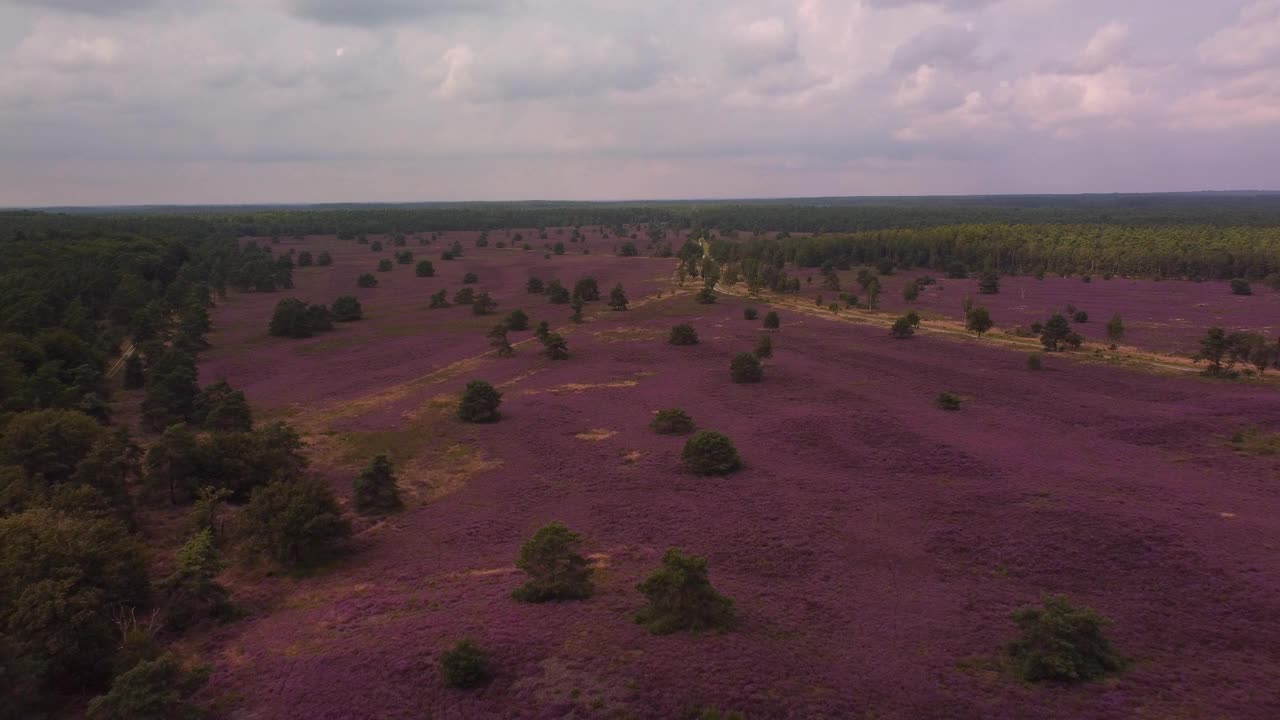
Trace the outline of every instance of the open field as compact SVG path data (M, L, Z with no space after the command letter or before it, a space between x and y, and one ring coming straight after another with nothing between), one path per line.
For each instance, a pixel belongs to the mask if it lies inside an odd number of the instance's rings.
M761 324L743 319L744 298L701 305L671 283L675 260L615 257L611 241L588 232L589 256L562 236L569 254L544 258L537 240L532 251L473 247L475 234L457 232L411 252L435 263L436 278L416 278L411 264L378 274L380 287L357 291L354 278L393 254L331 237L284 240L278 248L333 252L334 266L299 269L287 294L234 294L215 311L214 349L201 356L201 384L224 377L246 394L260 416L288 418L310 442L312 464L346 499L353 475L377 452L393 457L409 508L383 522L362 522L352 555L324 574L279 582L257 613L202 640L216 675L203 694L233 718L671 718L693 704L741 711L749 718L1271 718L1280 714L1280 488L1277 457L1238 453L1227 440L1237 429L1280 427L1275 387L1160 375L1050 355L1042 373L1025 370L1025 354L982 341L929 335L895 341L882 328L783 309L763 384L731 384L728 359L756 343ZM920 308L957 316L964 291L990 307L998 325L1029 322L1070 301L1091 314L1090 338L1114 311L1124 315L1132 345L1187 352L1209 323L1264 330L1276 323L1275 295L1256 284L1252 298L1233 298L1222 283L1004 279L999 296L977 296L972 281L942 280L923 294ZM1109 635L1133 665L1116 678L1077 687L1023 685L1000 667L1000 649L1015 633L1008 613L1044 592L1065 593L1112 618ZM643 601L635 587L671 545L708 558L715 587L735 601L741 623L725 634L653 636L630 620ZM513 601L515 552L536 528L554 519L581 533L597 567L596 595L582 602L530 606ZM746 468L725 478L696 478L679 464L682 440L649 431L653 411L684 407L701 427L727 432L743 455ZM303 341L267 337L271 309L285 295L326 303L345 293L360 297L367 318ZM569 309L523 291L530 275L571 283L592 274L604 294L621 281L634 307L623 314L592 302L581 325L568 324ZM571 358L548 361L528 332L512 333L516 357L495 358L483 333L505 313L518 308L566 335ZM472 637L492 655L495 680L479 691L446 690L437 679L440 651L462 637ZM456 422L452 405L467 380L488 379L504 393L500 423L475 426ZM430 292L459 289L467 271L499 302L498 316L476 318L467 307L427 310ZM681 322L694 325L702 342L687 348L665 344L668 329ZM882 306L898 310L906 271L886 280ZM938 411L932 401L943 390L963 398L959 412ZM438 254L457 237L467 249L462 259L443 263Z

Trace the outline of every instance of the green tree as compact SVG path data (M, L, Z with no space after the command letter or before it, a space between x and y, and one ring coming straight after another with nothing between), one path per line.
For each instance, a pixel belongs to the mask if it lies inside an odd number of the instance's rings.
M526 284L526 292L529 294L542 294L544 291L544 283L539 277L530 277Z
M759 337L752 353L758 358L762 360L772 357L773 351L773 345L771 337L766 334Z
M754 307L746 307L743 311L743 316L745 320L752 321L756 320L758 316L758 310Z
M311 252L305 250L299 253L297 263L299 267L307 267L312 266L314 262L314 258Z
M438 309L450 307L450 304L447 299L447 289L443 289L435 293L430 296L429 309Z
M994 324L991 318L989 311L984 307L973 307L966 315L966 329L977 334L980 337L992 328Z
M901 339L907 339L914 335L915 326L910 319L904 316L897 319L891 328L891 334L894 338Z
M147 380L142 408L145 423L150 430L158 431L172 423L186 420L191 414L199 389L196 383L197 372L194 359L188 352L171 348L163 351L147 369Z
M1011 618L1019 629L1020 637L1009 644L1007 651L1021 678L1029 682L1045 681L1081 682L1098 679L1123 669L1125 662L1115 651L1103 631L1109 620L1090 609L1073 605L1066 596L1045 594L1041 598L1041 606L1025 606L1013 612Z
M101 425L81 412L65 410L40 410L13 415L0 436L0 464L18 465L30 477L50 485L68 482L73 478L78 464L88 456L96 443L107 434Z
M482 316L493 314L496 310L497 306L497 302L493 300L487 292L482 292L474 297L472 304L473 314Z
M544 351L548 358L555 360L563 360L569 357L567 342L560 334L550 332L541 337L541 341L544 346Z
M628 301L622 286L619 282L611 291L607 306L612 310L617 311L624 311L628 309Z
M1244 336L1239 333L1228 334L1220 327L1215 326L1210 328L1200 342L1200 351L1192 358L1197 362L1208 362L1205 374L1216 376L1229 374L1237 360L1240 359Z
M92 700L87 708L87 717L91 720L200 720L206 716L205 711L192 702L192 698L207 682L210 672L209 668L201 666L188 670L170 653L153 660L144 660L114 680L109 692Z
M677 408L659 409L650 424L650 429L659 434L682 435L693 432L696 426L692 418L684 410Z
M403 506L392 464L386 455L378 454L353 482L353 499L357 511L362 514L383 514L400 510Z
M469 287L464 287L456 292L453 298L453 303L459 305L471 305L474 303L476 296L473 288Z
M647 599L648 605L635 615L636 622L646 626L653 634L667 634L679 631L699 632L730 629L735 621L733 602L716 591L709 581L707 563L704 558L685 554L672 547L664 553L660 567L636 587Z
M766 315L763 322L763 327L766 329L778 329L780 325L780 319L776 311L771 310Z
M313 333L311 319L308 314L308 306L302 301L296 298L288 298L278 301L269 324L269 334L273 336L296 338L304 338L311 337Z
M368 273L363 273L358 277L357 282L358 287L363 288L376 288L378 285L378 281L375 275Z
M498 409L503 395L487 382L480 380L472 380L467 384L457 410L457 414L460 420L471 423L485 423L496 422L500 417Z
M474 284L478 283L478 275L473 272L468 272L464 274L464 275L462 280L463 284Z
M1252 294L1252 290L1249 282L1243 279L1237 278L1230 281L1231 292L1236 295L1247 296Z
M580 299L584 302L590 302L600 300L600 292L597 281L592 277L584 277L576 281L573 292L573 297Z
M331 266L333 261L331 254L327 251L321 251L316 258L316 266Z
M917 282L913 280L908 282L904 287L904 299L908 302L914 302L918 300L920 292L920 287Z
M498 357L505 358L514 356L515 352L513 347L508 338L508 326L504 323L499 323L493 327L486 336L490 339L490 344L495 350Z
M391 259L384 259L379 260L377 267L377 272L390 272L393 268L393 263Z
M164 599L167 626L177 630L186 629L199 619L225 617L231 608L227 590L215 580L224 566L215 544L212 530L204 529L195 533L177 552L177 567L173 574L160 583L160 589Z
M763 368L758 358L753 354L744 352L736 354L731 362L730 371L732 381L736 383L755 383L763 380Z
M630 241L626 241L621 244L618 254L622 257L634 257L638 255L638 252L635 243Z
M128 358L125 363L124 372L124 386L128 389L141 389L145 384L145 374L144 365L140 353L134 351Z
M242 391L235 390L224 379L203 389L194 401L191 417L193 423L210 430L233 432L246 432L252 428L252 416L250 407Z
M698 432L687 441L682 452L682 459L690 470L699 475L726 475L742 467L741 459L732 441L724 434L708 430Z
M546 294L549 301L553 304L569 304L572 298L569 290L562 286L558 280L553 279L546 286Z
M1115 313L1108 322L1106 326L1107 337L1115 343L1124 338L1125 330L1122 319L1119 313Z
M528 330L529 324L529 318L524 311L518 309L509 313L505 318L504 323L509 330L514 331L524 331Z
M416 277L435 277L435 271L433 263L429 260L421 260L416 264L415 271Z
M533 537L522 546L515 565L529 576L527 582L513 592L513 598L526 602L541 602L589 598L593 590L591 577L593 573L589 560L580 554L582 538L559 522L553 522L536 531Z
M1083 339L1076 333L1072 331L1070 325L1064 316L1060 314L1056 314L1043 324L1040 341L1047 351L1054 352L1066 347L1079 347Z
M680 346L693 345L698 343L698 336L696 331L691 325L685 324L680 324L672 327L670 331L669 344Z
M241 535L248 548L262 554L280 565L292 568L307 567L327 560L335 553L338 545L351 534L350 523L344 518L328 484L316 477L304 477L290 482L276 481L254 489L249 502L238 516Z
M145 462L147 483L153 491L166 493L170 504L176 505L191 502L200 486L200 477L204 460L204 453L195 434L185 424L176 424L166 428L160 438L146 451Z
M487 655L471 640L464 639L442 654L440 663L442 676L447 687L466 689L479 686L490 680L490 674Z
M340 322L350 322L359 320L363 317L361 304L357 298L353 296L346 295L337 297L332 305L331 312L333 320Z
M999 294L999 275L994 271L989 270L982 273L979 279L978 293L982 294Z

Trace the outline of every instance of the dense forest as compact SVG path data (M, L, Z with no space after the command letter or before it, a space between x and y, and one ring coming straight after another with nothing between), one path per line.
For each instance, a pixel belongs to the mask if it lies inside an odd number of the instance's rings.
M181 701L175 688L198 687L198 675L163 651L189 626L231 614L232 600L215 581L223 553L235 548L284 567L313 562L348 531L328 486L306 479L301 443L288 425L256 425L243 394L224 383L198 387L196 363L211 328L211 308L230 291L269 292L292 287L293 257L273 251L272 237L311 235L422 234L446 230L596 226L623 241L625 252L679 253L691 273L708 273L697 238L707 238L718 265L764 287L794 289L783 268L864 265L938 268L957 273L1087 273L1199 279L1264 278L1280 275L1280 195L1188 195L917 199L843 199L738 203L562 204L535 203L291 208L197 208L84 212L0 212L0 689L0 717L37 715L97 695L90 713L99 717L129 717L127 697L163 690ZM156 559L145 517L159 512L185 528L176 556ZM214 517L221 502L244 505L235 537L228 537ZM164 630L146 624L147 613L163 610Z

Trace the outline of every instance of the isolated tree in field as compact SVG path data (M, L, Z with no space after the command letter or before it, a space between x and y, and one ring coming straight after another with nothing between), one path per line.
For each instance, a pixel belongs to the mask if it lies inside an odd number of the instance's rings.
M392 464L386 455L379 454L370 463L355 479L352 486L354 503L357 511L362 514L382 514L397 511L403 507Z
M487 423L496 422L500 417L498 410L501 400L502 394L489 383L481 380L473 380L467 384L458 407L457 414L460 420L471 423Z
M753 349L752 354L757 358L763 360L771 357L773 353L773 346L771 337L768 335L761 335L758 339Z
M908 302L914 302L919 298L920 288L916 281L913 280L908 282L904 287L904 299Z
M412 264L413 260L413 253L409 251L405 250L394 253L396 264L401 264L405 265Z
M621 284L619 283L611 290L608 303L610 309L616 311L624 311L628 309L628 302L625 293Z
M668 634L680 631L699 632L730 629L734 623L733 602L716 591L709 581L706 559L686 554L672 547L665 552L659 569L636 587L646 598L649 604L635 615L635 621L645 626L654 634Z
M891 336L898 339L907 339L913 336L915 331L915 326L910 319L904 316L897 319L892 326L890 332Z
M596 301L600 299L600 292L597 281L591 277L585 277L578 280L575 284L573 292L573 297L586 302Z
M331 310L332 319L339 322L350 322L362 319L362 307L358 299L353 296L339 296L333 303Z
M383 245L381 241L374 240L370 245L371 251L375 252L379 252L383 250Z
M698 343L698 338L696 330L690 325L686 324L680 324L671 328L669 340L669 344L680 346L693 345Z
M731 362L730 372L732 381L736 383L755 383L763 380L763 368L758 358L750 353L743 352L736 355Z
M443 261L452 261L455 259L455 255L451 250L446 250L441 252L440 259Z
M1082 338L1072 330L1069 323L1063 315L1056 314L1043 324L1040 341L1047 351L1052 352L1060 350L1065 346L1077 347L1082 343Z
M539 322L535 329L534 334L540 341L550 334L549 323L545 320Z
M1103 632L1109 620L1090 609L1073 605L1065 596L1044 594L1040 606L1023 606L1010 615L1021 635L1007 646L1007 652L1021 678L1029 682L1049 681L1082 682L1099 679L1123 669L1125 662L1116 652Z
M241 534L247 546L286 567L305 567L326 560L333 555L339 543L350 535L350 524L344 518L328 484L319 478L303 477L292 481L276 481L254 489L249 502L238 516Z
M390 272L393 268L393 262L389 259L383 259L378 262L377 271L380 272Z
M574 324L582 323L583 319L582 312L585 306L584 301L579 298L575 298L570 305L572 312L570 319Z
M472 306L474 315L488 315L496 312L497 303L491 298L487 292L482 292L474 298Z
M368 273L363 273L358 277L357 282L358 287L363 288L374 288L378 286L378 281L375 275Z
M700 304L715 304L718 298L715 292L710 288L704 286L695 296L695 301Z
M1247 296L1252 294L1252 290L1249 282L1243 279L1238 278L1230 281L1231 292L1236 295Z
M546 294L549 301L553 304L569 304L571 301L571 295L568 289L562 286L559 281L553 279L546 287Z
M697 433L686 442L682 452L682 459L690 470L699 475L725 475L741 467L741 459L733 443L726 435L713 431L705 430Z
M461 640L452 648L441 655L440 665L442 677L446 686L461 689L473 688L484 684L489 680L490 674L487 655L470 639Z
M979 279L978 292L981 294L999 294L999 275L994 271L989 270L983 272Z
M1232 351L1239 360L1251 366L1259 376L1263 376L1267 368L1277 363L1280 358L1280 346L1268 341L1262 334L1252 333L1243 333L1235 340Z
M681 435L691 433L695 428L695 424L691 417L684 410L676 408L658 410L650 424L650 428L656 433L661 434Z
M475 299L475 293L474 288L469 287L465 287L460 289L454 294L453 303L459 305L470 305L474 303Z
M504 321L508 329L512 331L524 331L528 330L529 324L529 319L527 315L524 311L518 309L508 313Z
M1089 317L1086 311L1082 310L1077 310L1079 311L1074 312L1073 317L1074 322L1083 324L1088 322Z
M1200 342L1200 351L1192 358L1197 362L1208 362L1205 374L1215 376L1228 374L1240 356L1244 337L1241 333L1228 334L1220 327L1214 327L1210 328Z
M1026 362L1027 369L1033 371L1038 371L1042 369L1042 359L1040 353L1032 353L1028 355Z
M1121 340L1124 336L1125 331L1122 319L1118 312L1111 317L1106 326L1107 337L1114 342Z
M957 396L949 392L941 392L935 399L935 404L939 409L948 410L958 410L961 405L961 399Z
M433 263L428 260L420 260L415 267L415 273L417 277L434 277L435 271Z
M771 310L766 315L763 321L763 327L766 329L778 329L780 326L780 319L776 311Z
M508 327L506 323L500 323L490 330L487 336L490 340L490 344L495 350L497 356L503 358L512 357L515 353L514 349L509 340L508 333Z
M279 301L276 306L269 325L269 335L280 337L302 338L311 337L313 331L308 315L308 306L300 300L295 298L287 298Z
M623 257L633 257L638 255L638 251L634 242L626 241L620 245L618 254Z
M210 674L210 668L204 665L187 670L173 654L167 653L155 659L145 658L113 680L109 692L92 700L88 706L85 717L89 720L198 720L206 716L207 712L192 701L192 697L206 684Z
M555 255L565 255L565 246L563 242L556 242L553 247L553 251Z
M298 267L307 267L312 266L314 262L314 258L311 252L303 250L305 251L300 252L297 259L297 263Z
M873 276L865 287L868 309L876 309L878 306L878 299L882 290L880 282L878 278Z
M429 309L437 309L450 307L450 304L447 299L447 289L443 289L430 295Z
M313 304L307 307L306 314L307 324L312 332L319 332L328 331L333 329L332 317L329 308L323 305Z
M754 307L746 307L743 311L743 316L745 320L750 321L755 321L758 317L758 310Z
M536 531L532 538L523 545L517 557L516 566L528 575L528 581L512 593L516 600L537 603L541 602L583 599L591 596L593 591L592 578L593 570L588 559L580 554L582 538L559 522L553 522Z
M316 257L316 266L332 266L332 255L327 251L321 251Z
M544 291L544 283L539 277L530 277L526 284L526 292L530 294L542 294Z
M567 342L562 336L556 333L549 332L540 338L544 346L544 350L547 357L553 360L563 360L569 357Z
M966 315L966 329L977 334L980 337L994 326L989 311L984 307L973 307Z
M478 278L477 273L469 272L465 273L462 280L463 284L474 284L478 283Z

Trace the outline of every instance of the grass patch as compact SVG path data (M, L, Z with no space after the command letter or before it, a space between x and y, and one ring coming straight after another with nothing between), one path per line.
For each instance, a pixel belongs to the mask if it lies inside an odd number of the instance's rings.
M1256 427L1250 427L1234 432L1229 439L1229 443L1235 451L1245 454L1259 456L1272 456L1280 454L1280 433L1268 432Z

